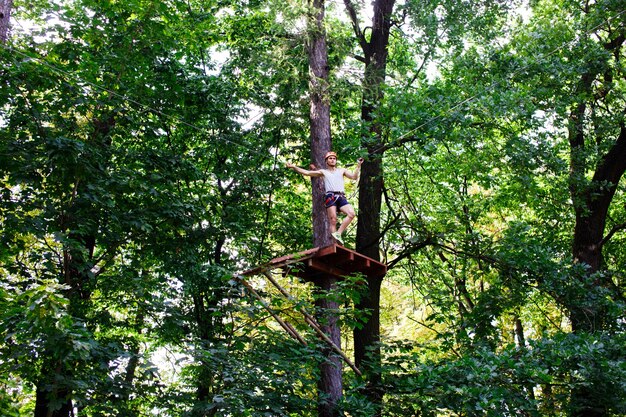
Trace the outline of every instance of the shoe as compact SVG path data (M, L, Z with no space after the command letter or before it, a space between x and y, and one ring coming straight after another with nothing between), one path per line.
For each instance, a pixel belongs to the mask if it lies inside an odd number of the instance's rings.
M332 237L336 240L341 244L343 245L344 244L343 240L341 236L341 233L337 232L333 232L332 234L331 232Z

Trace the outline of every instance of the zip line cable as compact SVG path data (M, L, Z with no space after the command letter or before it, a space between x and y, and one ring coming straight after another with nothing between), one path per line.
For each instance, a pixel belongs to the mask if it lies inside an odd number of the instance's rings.
M93 82L89 81L49 63L44 58L32 56L24 52L4 44L0 44L5 49L10 52L14 52L28 59L34 60L46 67L72 80L81 82L94 88L108 93L125 101L165 117L169 119L177 121L183 125L201 133L207 133L207 129L194 125L177 116L170 115L161 110L154 108L128 96L114 91ZM458 102L453 104L445 113L431 118L423 122L414 128L406 132L391 142L382 145L372 151L368 152L367 156L370 157L383 151L404 143L404 139L413 134L421 129L446 116L450 116L461 113L456 110L467 103L471 102L484 95L477 93ZM217 139L240 147L249 151L254 154L261 155L261 152L248 146L233 140L222 137L218 137ZM565 47L577 41L577 38L566 42L548 53L543 57L549 57L561 50ZM608 22L603 22L582 33L588 35ZM500 82L494 81L486 88L486 92L494 91L495 87L499 85ZM511 73L512 76L529 68L531 63L519 68ZM615 20L625 13L626 10L623 10L608 20ZM247 125L250 121L260 116L264 111L262 111L243 124L243 126ZM443 103L441 99L435 106L435 107ZM539 60L532 63L537 64Z
M473 101L478 98L489 92L493 92L499 84L499 81L495 81L486 87L486 92L482 94L475 94L451 106L446 113L431 118L420 124L416 127L406 132L390 143L383 145L368 153L367 156L370 157L378 153L382 150L386 150L403 143L403 139L413 134L419 130L435 121L444 117L458 114L461 112L455 111L454 113L450 110L454 110L469 102ZM573 44L579 40L577 37L564 43L551 51L544 56L546 58L551 56L571 44ZM581 34L588 35L592 33L609 22L608 21L600 23L586 31ZM510 75L513 76L520 72L530 68L532 64L528 64L512 72ZM614 20L619 18L622 14L626 13L626 9L619 12L614 16L608 20ZM443 103L443 99L438 102L435 107ZM537 64L542 61L537 60L532 63Z
M84 79L70 72L49 63L44 58L32 56L18 49L9 46L5 44L0 44L5 49L10 52L13 52L26 58L36 61L42 65L64 76L68 79L80 82L101 91L106 92L116 97L154 113L179 122L183 125L201 133L207 133L206 129L189 122L179 117L168 114L163 111L150 106L128 96L117 92L93 82ZM404 142L404 139L423 128L444 117L460 113L456 110L465 104L473 101L486 93L480 94L475 94L463 100L452 105L444 114L433 117L423 122L414 128L404 133L391 142L380 146L367 154L368 158L382 151L391 148ZM217 139L240 147L260 156L261 152L241 143L220 136ZM553 55L568 45L573 43L578 39L573 39L556 48L545 55L545 58ZM588 35L608 22L602 22L582 34ZM262 110L241 125L245 126L265 112ZM529 68L531 63L512 72L512 76ZM499 82L495 81L487 87L486 92L493 91ZM608 20L614 20L620 17L626 10L622 10ZM435 106L435 107L443 103L441 99Z
M89 81L70 72L51 64L41 57L32 56L20 50L1 43L0 45L6 50L17 54L27 59L36 61L43 66L66 77L66 80L73 81L75 85L80 86L80 83L90 86L96 89L107 93L124 101L164 117L168 119L176 121L189 128L201 133L210 133L207 129L198 126L186 121L178 116L174 116L160 110L138 101L127 95L121 94L117 92L93 82ZM217 140L229 143L247 150L255 154L262 156L261 152L248 146L224 137L218 136ZM247 125L252 120L259 117L264 112L261 111L241 126Z

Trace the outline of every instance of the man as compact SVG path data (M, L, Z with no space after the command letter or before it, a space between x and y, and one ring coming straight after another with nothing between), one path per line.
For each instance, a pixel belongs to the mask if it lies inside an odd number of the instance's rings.
M325 191L324 202L327 212L330 224L330 230L331 234L339 243L343 244L342 234L355 217L355 212L353 208L346 199L345 195L344 176L352 180L356 180L358 178L363 158L357 159L357 167L355 171L351 172L345 169L337 167L337 154L331 151L326 153L325 158L327 169L312 170L308 170L298 167L291 163L286 163L286 167L291 169L303 175L311 177L324 177ZM336 231L337 215L337 209L347 216Z

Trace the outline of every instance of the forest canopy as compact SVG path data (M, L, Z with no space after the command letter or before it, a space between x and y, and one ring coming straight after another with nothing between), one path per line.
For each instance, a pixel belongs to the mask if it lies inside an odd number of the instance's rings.
M192 0L0 0L0 414L7 417L134 416L531 416L606 417L626 415L626 3L621 0L478 0L270 1ZM319 167L330 148L338 154L338 164L353 172L358 158L365 160L357 180L347 182L347 197L358 215L344 235L345 247L386 266L385 276L348 275L326 287L298 278L298 269L241 275L279 257L301 253L331 238L315 228L327 219L317 204L316 183L286 168L285 163ZM338 330L335 350L310 323ZM332 397L327 382L337 385Z

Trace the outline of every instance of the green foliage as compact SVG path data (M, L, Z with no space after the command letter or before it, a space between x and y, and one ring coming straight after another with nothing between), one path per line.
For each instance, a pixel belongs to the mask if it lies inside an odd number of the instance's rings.
M33 414L37 398L57 410L70 399L81 415L299 415L315 415L317 370L323 348L293 312L293 304L261 291L271 305L305 334L309 346L296 345L231 281L232 273L310 246L310 201L308 184L283 166L286 159L307 166L308 72L302 5L291 2L83 1L15 3L14 17L35 25L14 25L14 39L0 51L0 410L6 416ZM386 280L390 310L383 315L383 362L384 416L575 415L586 408L577 392L593 397L606 416L626 414L624 346L624 182L596 181L593 175L624 129L624 48L606 49L623 37L623 2L602 0L582 9L577 1L535 1L529 19L505 20L515 2L404 2L394 10L385 96L372 115L380 128L385 183L381 245L391 269ZM329 4L326 29L329 39L334 148L347 160L367 155L360 146L370 125L361 120L362 70L353 55L358 46L339 4ZM607 189L613 192L602 244L603 267L593 272L573 261L572 244L576 222ZM339 303L344 336L372 315L355 309L367 290L359 276L346 279L328 296ZM367 401L368 381L345 370L342 412L354 416L375 416L376 406ZM602 332L571 332L569 309L600 312L607 323ZM571 112L585 102L583 147L570 147ZM595 77L587 89L580 89L581 73Z
M277 178L265 143L277 143L273 132L242 132L235 122L250 90L228 78L209 74L212 63L203 56L211 42L200 48L194 40L205 30L213 30L213 15L189 10L189 4L153 2L81 2L58 8L57 39L47 37L40 46L27 52L23 43L16 43L19 54L3 53L2 90L3 125L2 146L2 256L3 304L3 349L12 361L1 364L8 385L24 380L20 401L34 402L34 386L50 392L41 402L56 410L70 399L87 414L143 415L164 404L167 392L161 383L161 364L151 363L161 350L173 346L183 352L198 344L197 358L203 358L209 344L227 352L224 336L233 331L222 304L224 297L238 297L224 286L223 266L234 266L233 248L250 257L259 252L249 237L259 236L265 196L275 189ZM190 391L204 389L202 378L212 373L221 378L222 369L207 367L187 384ZM219 383L213 387L219 396L226 386ZM195 408L195 394L189 406ZM26 360L35 354L37 361Z
M421 359L422 354L413 350L411 346L389 345L385 363L386 383L390 388L386 415L424 415L433 416L445 414L475 416L497 416L520 412L529 415L567 415L572 406L568 393L582 385L593 386L595 395L601 398L608 414L617 416L624 412L626 393L623 384L614 384L607 381L624 381L626 366L620 347L624 343L623 336L616 337L608 334L586 335L563 334L556 337L538 339L530 343L528 347L505 346L496 352L483 347L459 357L446 357L435 361Z

